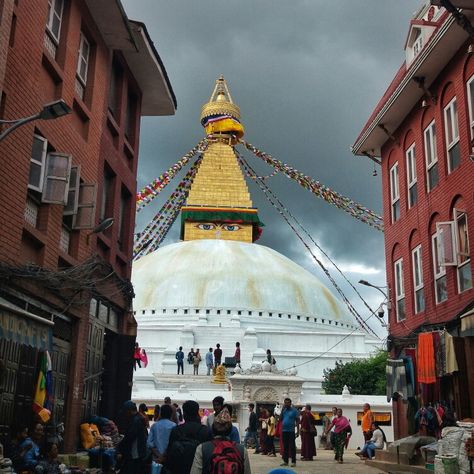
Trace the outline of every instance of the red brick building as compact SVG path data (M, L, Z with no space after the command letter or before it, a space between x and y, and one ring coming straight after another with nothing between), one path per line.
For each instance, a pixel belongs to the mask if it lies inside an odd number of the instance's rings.
M52 423L66 422L66 450L75 448L79 423L91 413L114 418L121 403L130 397L136 324L130 311L133 291L130 281L140 121L141 116L171 115L175 113L176 100L164 66L143 24L128 19L119 0L0 0L0 120L11 120L29 116L41 110L44 104L63 98L72 110L69 115L53 120L36 120L20 127L0 142L0 380L0 432L4 433L12 422L29 422L32 417L31 405L37 373L38 355L46 349L50 352L53 366Z
M412 349L418 350L419 333L429 332L454 335L454 347L459 370L449 374L437 374L436 382L424 386L416 382L415 391L421 403L445 401L454 408L459 418L472 417L474 413L474 302L472 255L474 247L474 40L447 10L427 2L410 23L405 47L406 59L353 145L355 155L364 155L381 164L382 173L387 283L389 290L389 346L393 358L403 357ZM402 437L408 434L406 403L394 401L395 437ZM468 23L474 21L474 8L458 11ZM461 0L451 2L457 5Z

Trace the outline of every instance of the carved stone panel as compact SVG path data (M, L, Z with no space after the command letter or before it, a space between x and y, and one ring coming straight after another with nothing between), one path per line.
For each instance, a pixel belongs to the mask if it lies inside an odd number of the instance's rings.
M256 401L278 401L280 397L279 396L277 392L273 388L264 386L255 391L253 398Z

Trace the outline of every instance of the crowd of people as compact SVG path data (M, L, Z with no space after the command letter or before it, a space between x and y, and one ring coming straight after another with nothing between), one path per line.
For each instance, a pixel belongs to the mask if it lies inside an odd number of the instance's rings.
M219 343L217 343L215 348L210 347L204 356L204 359L207 371L207 376L215 374L215 369L222 364L223 352ZM193 367L193 375L199 375L199 368L203 358L199 348L191 348L186 357L187 363ZM181 374L184 375L184 366L185 354L181 345L175 355L177 366L177 375ZM233 363L241 369L241 353L240 342L235 342L235 350L233 356Z

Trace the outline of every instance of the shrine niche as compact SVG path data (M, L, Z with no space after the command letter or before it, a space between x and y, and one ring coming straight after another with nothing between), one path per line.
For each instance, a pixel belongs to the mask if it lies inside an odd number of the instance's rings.
M274 402L279 401L279 396L277 392L273 388L269 387L262 387L255 392L252 398L256 401L259 402L266 401L270 401Z

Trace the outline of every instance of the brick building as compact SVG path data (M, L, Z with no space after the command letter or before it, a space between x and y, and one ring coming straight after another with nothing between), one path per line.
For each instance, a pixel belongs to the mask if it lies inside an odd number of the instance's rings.
M389 293L389 348L394 359L406 356L410 351L415 359L420 352L419 335L425 333L454 336L454 347L459 370L449 374L437 373L436 382L424 384L415 381L415 391L420 402L425 404L445 401L454 408L459 418L472 417L474 412L474 302L472 253L474 243L474 40L458 22L459 16L468 23L474 21L474 9L457 10L454 16L444 8L427 2L411 21L405 45L406 59L353 145L353 154L366 156L381 164L387 282ZM397 438L407 435L407 404L399 400L394 402L395 434ZM453 5L461 6L462 0L452 0Z
M29 422L32 418L31 406L37 374L38 355L48 349L52 360L53 392L51 398L53 423L66 422L65 449L75 449L79 423L88 415L97 413L114 418L121 403L130 397L136 324L130 310L133 291L130 280L135 208L136 177L141 116L173 115L176 110L176 100L164 66L143 24L128 19L119 0L0 0L0 119L11 120L36 114L45 104L62 98L72 110L69 115L53 120L36 120L17 129L0 143L0 370L0 434L4 433L12 422Z

